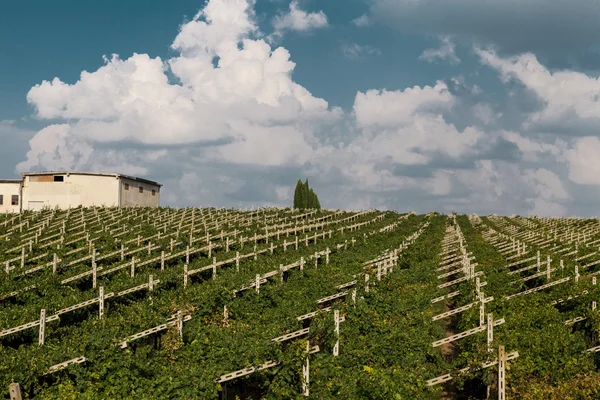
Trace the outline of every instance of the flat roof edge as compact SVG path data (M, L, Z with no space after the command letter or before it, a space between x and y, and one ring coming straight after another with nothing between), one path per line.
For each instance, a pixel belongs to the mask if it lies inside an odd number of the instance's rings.
M65 174L74 175L102 176L121 178L132 180L160 187L164 186L157 182L142 178L135 177L118 173L85 172L61 171L44 171L42 172L27 172L21 173L22 177L29 176L52 175L61 175Z

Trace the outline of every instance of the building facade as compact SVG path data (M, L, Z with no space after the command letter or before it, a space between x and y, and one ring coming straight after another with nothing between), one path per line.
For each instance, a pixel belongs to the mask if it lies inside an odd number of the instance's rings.
M19 195L17 199L18 206L11 206L11 212L18 212L22 210L40 210L46 208L53 208L66 209L81 206L87 207L96 206L104 206L108 207L125 206L158 207L160 203L160 184L155 182L140 178L119 174L72 172L29 172L22 174L22 180L13 180L9 183L4 184L0 182L0 188L5 188L7 193L16 189L20 189L14 193ZM11 192L9 200L13 203L15 198ZM4 195L4 203L8 202L6 195Z
M9 179L5 180L0 180L0 213L16 213L20 212L21 206L21 180Z

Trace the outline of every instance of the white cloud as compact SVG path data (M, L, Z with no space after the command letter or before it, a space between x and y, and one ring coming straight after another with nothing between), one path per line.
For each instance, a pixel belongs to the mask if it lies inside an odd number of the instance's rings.
M455 52L455 45L449 36L443 36L439 39L443 42L440 48L434 49L426 49L419 57L420 60L424 60L429 62L433 62L437 60L447 61L447 62L452 65L460 64L460 60L457 56Z
M515 144L524 155L524 160L530 162L537 162L539 159L539 155L546 154L554 155L560 162L561 155L564 151L565 143L558 140L553 143L548 143L541 141L535 141L516 132L508 131L501 131L500 136L504 139Z
M297 0L293 0L290 4L288 12L280 14L273 19L273 26L275 30L275 34L278 35L287 30L304 32L316 29L324 28L328 26L328 21L327 17L323 11L313 12L309 13L299 8Z
M403 91L370 90L365 93L358 92L355 99L354 106L354 111L358 125L362 127L371 125L388 126L400 125L410 123L415 115L420 112L426 113L431 109L448 108L453 104L454 98L450 93L446 85L442 82L437 82L435 86L429 86L408 88Z
M552 73L539 62L536 56L530 53L523 54L505 59L498 56L491 50L476 49L476 52L484 63L499 71L505 83L512 78L517 79L537 94L544 104L543 110L532 115L525 127L538 123L547 124L555 124L571 112L575 113L579 119L600 118L600 78L593 78L583 73L572 71L559 71Z
M497 116L494 112L489 104L481 104L477 103L473 108L474 113L477 118L482 122L487 125L491 124L495 120Z
M466 122L461 128L448 122L462 95L480 94L481 88L466 83L464 77L454 77L448 85L440 81L431 86L416 86L398 90L367 90L356 94L352 111L344 114L291 79L295 65L286 49L270 45L258 29L251 0L210 0L192 21L183 24L171 47L176 55L165 60L138 53L124 59L112 55L97 71L83 72L77 82L68 85L57 78L32 87L27 97L40 119L60 122L41 129L30 142L27 158L17 166L20 171L35 169L82 169L123 172L134 175L148 175L165 182L164 201L179 205L289 205L294 185L300 174L323 184L319 193L324 207L377 208L447 208L460 207L508 214L525 209L537 213L564 213L564 202L572 198L555 170L548 166L524 167L518 163L479 159L500 137L515 144L532 164L547 156L569 163L571 180L582 183L597 183L600 167L594 165L593 154L600 152L600 140L582 138L573 148L560 141L548 142L514 131L493 130L489 125L498 123L498 113L486 104L475 105L472 115L488 126L477 128ZM527 81L553 108L559 100L545 85L559 85L539 69L532 75L486 51L480 54L487 64ZM315 19L292 3L289 12L279 18L298 18L299 22L288 22L285 28L304 30L326 25L326 19ZM580 116L594 115L589 93L578 86L562 94L575 96L574 106ZM377 54L375 48L353 44L348 47L349 54ZM333 127L342 134L320 138ZM254 189L252 196L241 198Z
M368 26L371 24L371 20L369 16L366 14L364 14L351 21L353 24L359 27L363 27Z
M166 61L143 54L135 54L124 61L114 55L95 72L84 72L75 84L67 84L56 78L51 82L45 81L30 90L26 99L36 108L38 118L69 120L64 124L50 126L39 132L33 140L27 158L18 168L24 170L39 167L58 169L74 169L99 165L103 149L95 148L95 143L128 141L154 146L181 145L222 142L206 155L206 160L270 165L301 164L311 155L314 128L319 122L339 118L340 110L329 110L327 102L313 96L303 87L293 81L291 75L295 66L287 50L281 47L273 49L262 39L249 39L253 35L261 35L255 23L251 0L211 0L191 21L183 25L171 47L180 54ZM182 84L170 84L167 75L169 69ZM214 57L219 57L217 66L213 65ZM109 164L113 169L120 165Z
M562 200L569 199L570 197L557 174L545 168L540 168L535 170L531 169L524 171L524 177L525 183L529 185L537 196L547 200Z
M380 49L374 47L369 45L360 45L356 43L344 43L341 47L342 51L344 55L347 59L354 60L370 56L377 56L381 55Z
M569 165L569 179L578 184L591 185L600 185L600 140L596 137L584 137L576 140L572 148L568 149L565 153L566 158Z

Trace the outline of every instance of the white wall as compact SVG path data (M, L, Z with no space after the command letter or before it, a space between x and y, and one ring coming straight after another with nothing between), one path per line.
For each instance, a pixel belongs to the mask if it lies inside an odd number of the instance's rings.
M26 176L24 181L23 192L23 209L38 209L44 207L65 209L81 205L85 207L94 206L117 206L119 199L118 195L119 191L119 179L114 176L103 176L70 174L68 177L65 173L64 178L64 182L53 182L53 175Z
M0 213L7 213L5 212L14 213L19 213L20 211L21 198L20 193L20 182L10 183L0 182L0 194L3 198L2 204L0 204ZM14 206L12 204L12 195L18 195L19 197L18 205Z
M121 197L120 206L127 206L156 207L160 206L160 188L159 186L133 180L122 177L120 187ZM138 192L141 186L143 189L143 193ZM151 194L154 189L155 195ZM126 190L126 185L128 185L128 189Z

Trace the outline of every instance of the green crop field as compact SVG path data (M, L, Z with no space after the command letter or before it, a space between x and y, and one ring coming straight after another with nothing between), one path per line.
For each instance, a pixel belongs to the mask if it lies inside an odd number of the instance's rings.
M596 278L600 273L600 222L596 219L475 216L363 211L264 209L249 211L208 208L79 208L66 211L48 210L0 216L0 382L5 398L72 399L287 399L296 398L335 399L589 399L600 398L600 376L597 365L599 317Z

